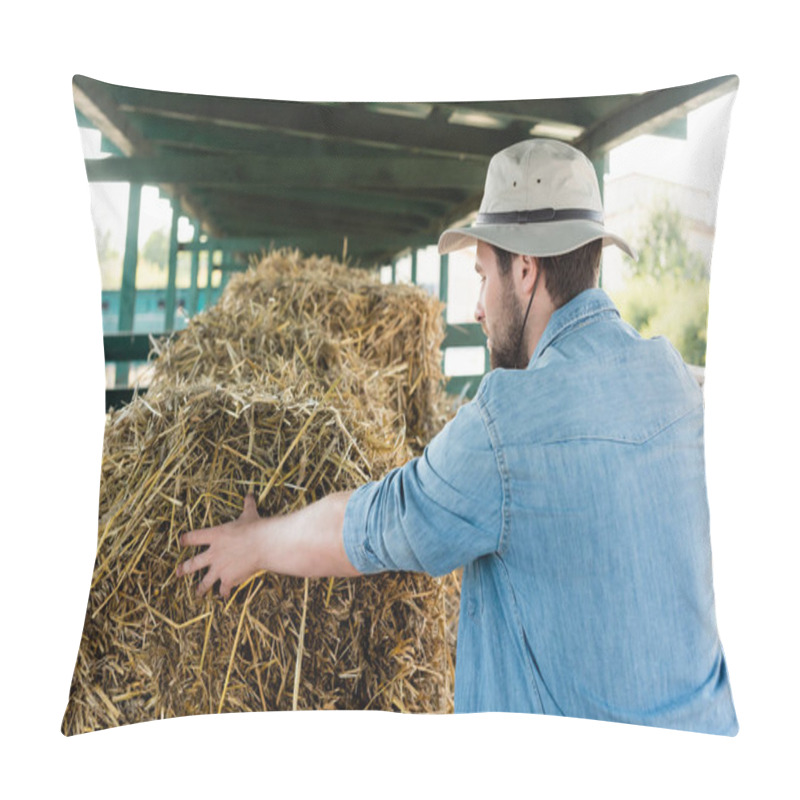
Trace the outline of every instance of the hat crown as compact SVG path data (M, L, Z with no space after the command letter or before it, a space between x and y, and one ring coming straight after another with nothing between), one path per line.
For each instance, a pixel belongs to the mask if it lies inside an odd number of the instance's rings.
M597 177L593 165L583 153L565 143L553 140L535 139L517 143L497 153L490 161L480 213L497 213L552 208L557 209L572 208L589 209L602 212L602 204Z

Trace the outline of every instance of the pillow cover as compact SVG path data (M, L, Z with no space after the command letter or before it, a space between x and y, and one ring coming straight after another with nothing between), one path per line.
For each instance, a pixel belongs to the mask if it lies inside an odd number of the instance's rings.
M600 283L643 336L668 336L702 385L713 229L729 116L738 80L730 76L640 95L465 103L298 103L178 94L111 85L77 75L72 86L84 144L100 266L109 405L101 475L97 556L63 730L68 735L165 717L250 710L374 709L435 713L452 712L460 575L437 579L403 572L363 578L307 580L258 574L223 601L217 594L195 597L195 579L174 573L188 554L177 538L187 530L220 524L239 515L244 494L254 493L262 515L289 512L333 491L355 488L418 455L461 403L473 395L489 361L482 333L470 320L478 287L471 256L439 257L433 249L441 229L475 215L490 156L515 141L540 135L569 142L590 155L603 187L607 225L633 243L640 257L634 264L606 249ZM466 356L443 388L442 350L453 362Z

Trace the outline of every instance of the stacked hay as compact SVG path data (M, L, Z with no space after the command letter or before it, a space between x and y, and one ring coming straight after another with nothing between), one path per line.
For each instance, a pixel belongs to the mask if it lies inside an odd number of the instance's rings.
M66 735L140 721L191 714L249 710L347 708L434 712L451 711L453 580L397 573L354 579L303 580L262 573L243 585L226 602L212 592L200 599L194 594L198 576L175 578L175 567L193 551L180 548L178 536L188 530L220 524L239 515L245 493L254 492L261 515L285 514L334 491L353 488L403 462L421 438L445 420L440 368L441 317L437 304L412 288L384 287L328 261L302 260L298 254L278 253L229 284L218 306L196 317L182 334L161 345L151 389L108 417L104 443L97 556L85 624L63 728ZM429 324L438 350L417 352Z
M442 388L441 347L444 336L442 320L443 305L418 288L406 285L383 285L372 276L344 266L328 258L301 259L296 252L279 251L264 258L253 268L232 278L215 308L193 319L177 340L169 343L156 362L152 386L177 379L227 381L234 380L259 381L282 370L287 360L299 361L326 389L335 380L350 396L360 398L362 410L384 408L394 413L412 453L418 454L446 421L448 409Z

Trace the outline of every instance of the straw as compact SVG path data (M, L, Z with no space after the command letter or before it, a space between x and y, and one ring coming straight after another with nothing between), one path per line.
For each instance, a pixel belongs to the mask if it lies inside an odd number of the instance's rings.
M186 330L154 344L153 376L148 392L107 416L101 471L97 557L63 731L70 734L153 719L222 711L365 708L440 713L451 711L458 579L399 573L352 579L295 579L264 573L238 588L226 603L214 592L198 599L194 590L201 575L175 577L175 566L196 551L179 547L180 533L233 520L241 513L244 494L254 493L260 515L286 514L334 491L349 490L402 464L451 414L443 389L440 346L442 332L441 305L416 287L386 287L367 275L329 261L284 251L267 255L253 269L231 280L218 304L193 318Z

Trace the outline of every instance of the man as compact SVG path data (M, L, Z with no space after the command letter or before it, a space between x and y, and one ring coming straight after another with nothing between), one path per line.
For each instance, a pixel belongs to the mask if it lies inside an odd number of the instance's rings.
M584 155L563 143L541 139L522 142L495 155L490 164L481 208L474 226L446 231L439 240L440 253L474 245L481 289L475 316L487 334L493 369L484 379L473 402L466 404L417 459L354 492L333 495L287 517L261 519L250 496L238 521L184 535L183 544L208 548L179 566L179 575L207 569L198 590L203 595L219 580L222 596L260 569L300 576L348 576L394 569L443 574L464 566L457 652L455 711L519 711L564 715L733 735L738 728L714 612L703 452L703 404L700 390L675 350L663 339L644 340L622 320L610 300L596 285L602 246L612 243L631 253L627 243L604 228L602 206L594 168Z

